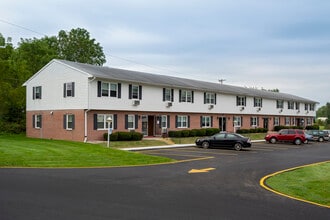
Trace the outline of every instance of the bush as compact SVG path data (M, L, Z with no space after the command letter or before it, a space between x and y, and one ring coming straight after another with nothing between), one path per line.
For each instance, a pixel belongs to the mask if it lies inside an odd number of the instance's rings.
M180 131L169 131L168 133L169 137L182 137L182 132Z
M190 130L189 136L192 137L193 137L197 136L198 130L199 129L194 129Z
M220 129L216 128L206 128L205 131L206 135L205 133L206 136L211 136L215 134L220 132Z
M240 134L253 133L265 133L269 130L265 128L252 128L250 129L240 129L236 131L236 132Z
M317 124L310 126L306 126L306 130L319 130L319 125L315 125Z
M189 137L190 133L190 131L188 130L182 130L181 132L181 136L184 137Z
M132 141L138 141L142 140L143 136L143 134L138 132L131 132L131 137Z
M113 132L110 136L110 141L138 141L143 139L143 134L138 132ZM107 140L108 133L104 133L103 137L106 142Z

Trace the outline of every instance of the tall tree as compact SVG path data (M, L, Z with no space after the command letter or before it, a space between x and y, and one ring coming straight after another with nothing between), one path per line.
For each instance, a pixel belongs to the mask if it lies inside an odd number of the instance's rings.
M99 43L96 42L95 39L90 39L90 35L87 30L80 28L76 28L78 29L73 29L69 32L62 30L59 33L57 38L58 44L58 54L59 58L72 61L97 65L102 65L106 62L105 55L102 48Z

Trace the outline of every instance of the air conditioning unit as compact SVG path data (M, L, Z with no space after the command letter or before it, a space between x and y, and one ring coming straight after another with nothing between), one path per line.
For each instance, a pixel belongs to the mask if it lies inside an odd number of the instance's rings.
M167 102L166 105L166 107L172 107L173 103L171 102Z
M209 109L213 109L214 107L214 105L212 104L208 106Z
M140 104L140 100L133 100L133 103L131 103L135 106L141 105Z

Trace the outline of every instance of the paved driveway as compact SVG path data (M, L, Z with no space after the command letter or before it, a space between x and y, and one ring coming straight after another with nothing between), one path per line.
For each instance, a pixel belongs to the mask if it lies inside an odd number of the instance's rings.
M253 144L251 149L238 152L232 150L187 148L147 151L143 153L172 157L186 162L172 164L136 167L89 169L0 169L0 219L8 220L13 219L80 219L209 219L330 219L330 209L324 208L283 197L265 190L259 186L259 181L263 176L276 171L300 165L323 161L330 160L330 143L316 143L300 146L280 144L272 145L263 143Z

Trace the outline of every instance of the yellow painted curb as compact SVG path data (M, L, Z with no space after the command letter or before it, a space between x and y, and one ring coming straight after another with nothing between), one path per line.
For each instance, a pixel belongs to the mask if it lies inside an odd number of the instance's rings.
M306 200L292 196L282 193L273 189L265 184L265 181L269 178L282 173L294 170L305 167L312 166L324 163L326 163L330 162L330 161L324 161L322 162L321 162L305 165L291 168L279 171L276 172L263 177L263 178L260 179L260 186L267 190L279 195L282 196L292 199L307 203L319 206L321 207L330 208L330 206L328 205L321 204L314 202Z

